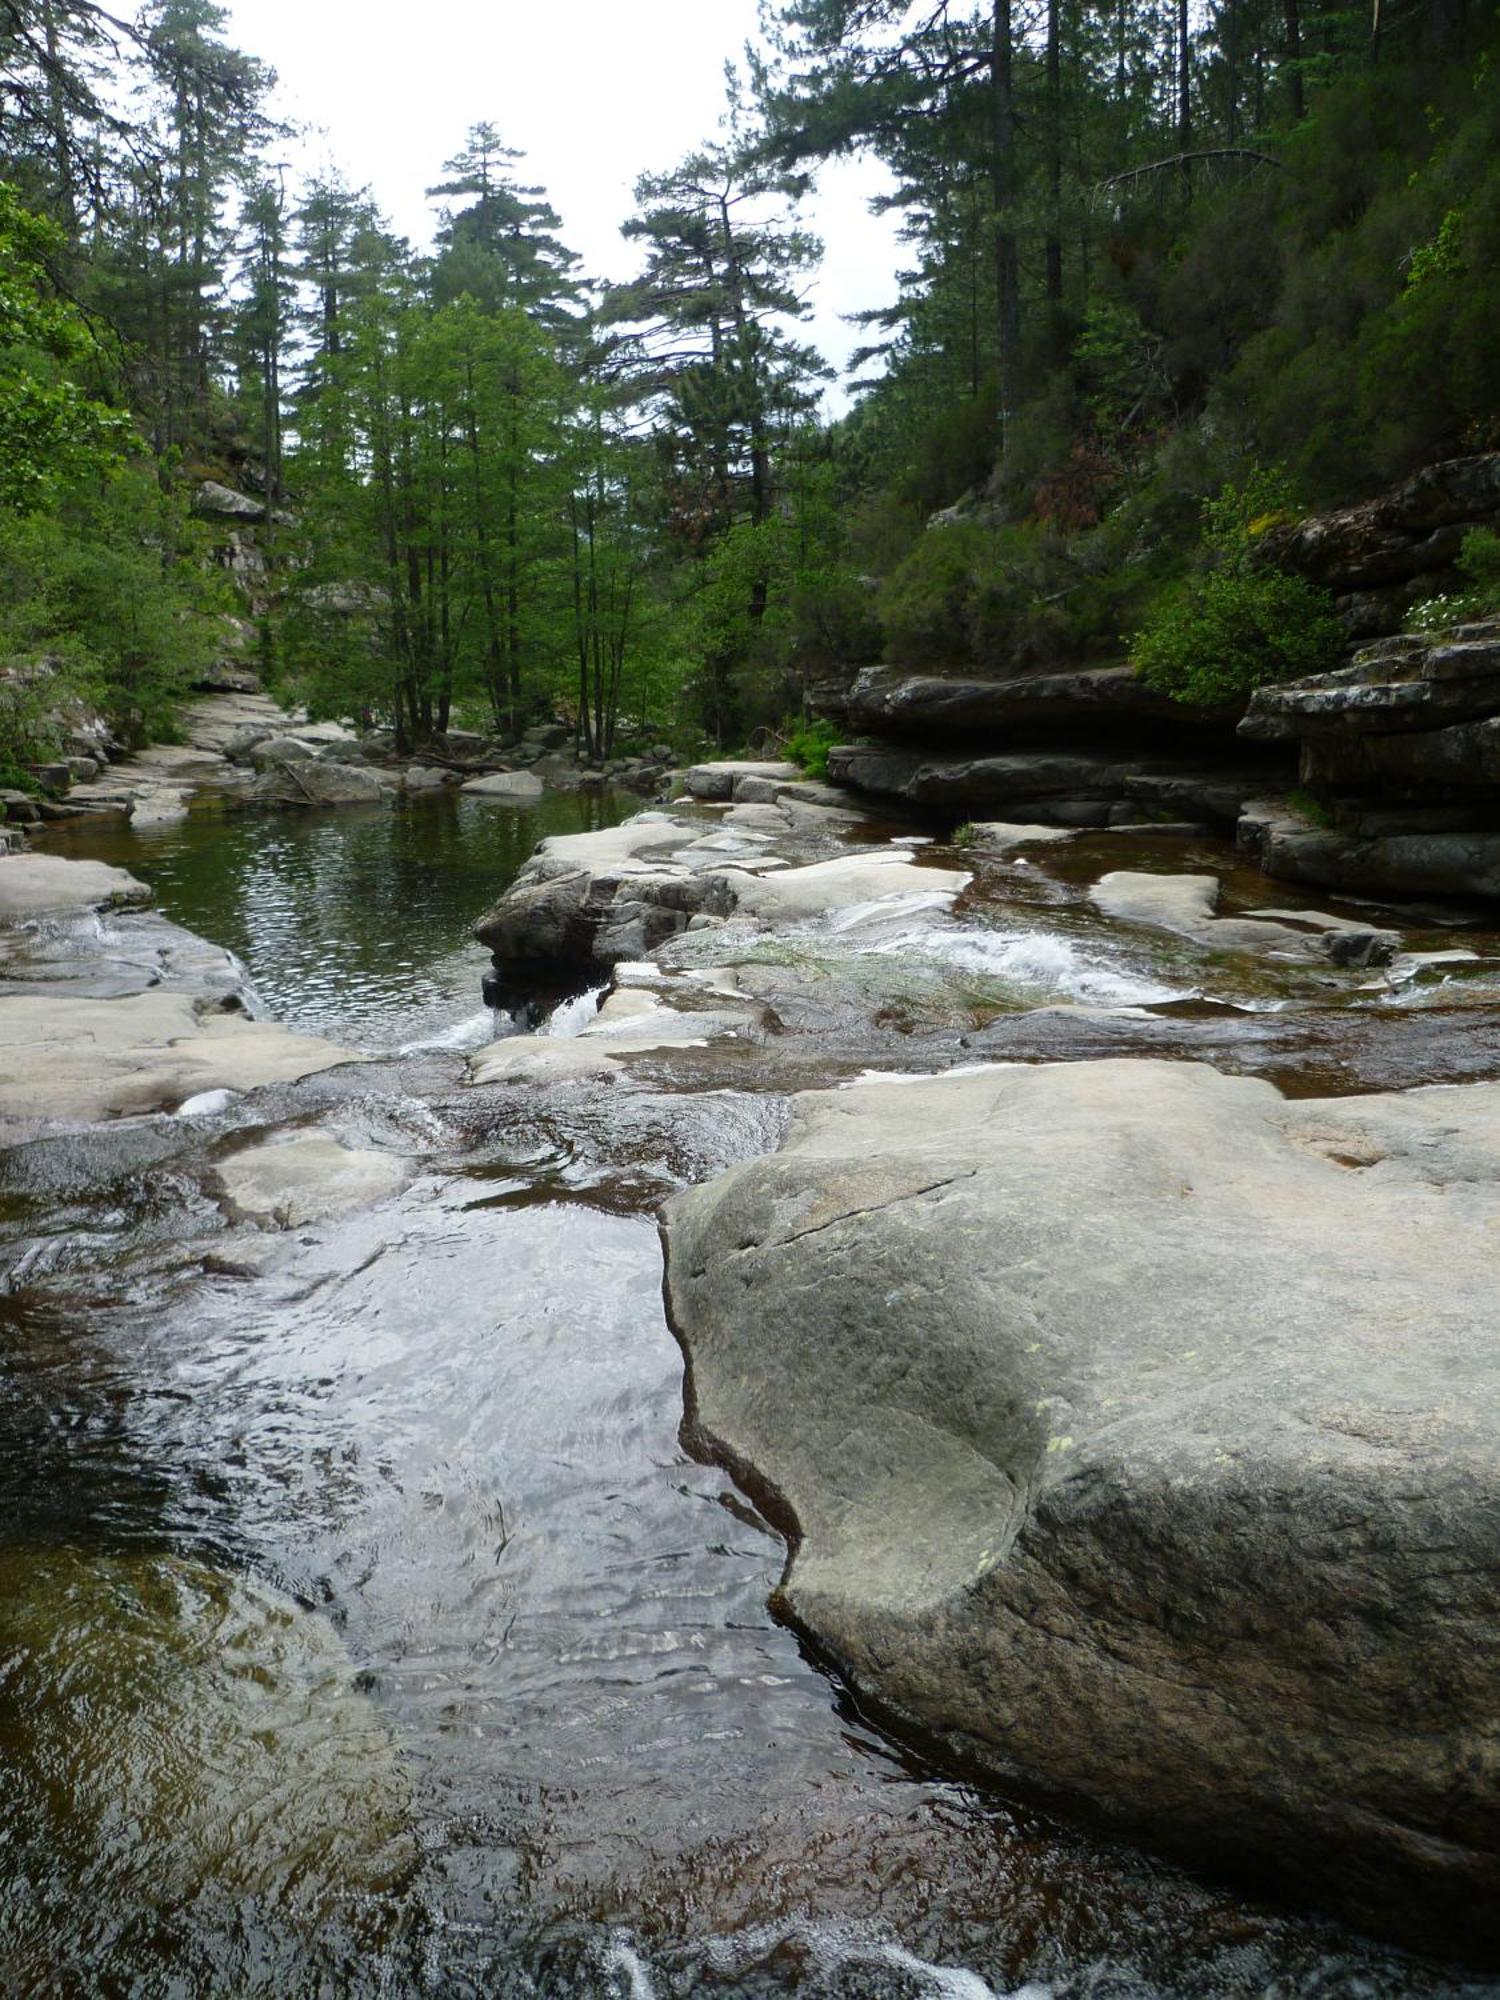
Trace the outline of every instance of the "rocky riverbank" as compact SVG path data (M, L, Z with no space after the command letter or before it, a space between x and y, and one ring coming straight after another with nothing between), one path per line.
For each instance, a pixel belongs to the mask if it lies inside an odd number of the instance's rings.
M182 707L179 741L125 753L96 720L79 721L65 756L36 770L36 792L0 787L0 819L16 831L95 816L124 818L137 828L166 825L185 817L195 792L212 792L230 807L299 809L375 804L401 795L426 795L451 789L512 803L526 803L549 791L615 787L653 796L671 774L672 752L664 744L643 755L621 756L595 768L573 755L573 732L562 724L539 724L509 743L455 728L412 754L401 754L389 732L357 730L341 722L315 722L262 692L254 675L237 669Z
M1497 1804L1487 1731L1495 1691L1486 1546L1499 1454L1487 1276L1499 1214L1500 936L1405 908L1358 909L1276 888L1224 840L1187 832L984 823L958 848L780 765L694 769L681 802L610 829L548 838L480 925L502 997L573 995L534 1032L379 1054L268 1022L236 962L150 910L131 876L42 854L0 860L0 1108L17 1186L68 1190L152 1169L151 1267L190 1319L223 1287L257 1342L286 1321L298 1381L308 1329L373 1297L376 1350L417 1312L424 1342L473 1306L496 1218L533 1218L545 1188L568 1202L570 1269L585 1216L665 1213L669 1301L690 1367L689 1436L781 1515L795 1550L779 1604L893 1724L1001 1785L1101 1817L1115 1830L1430 1949L1492 1956ZM792 1881L823 1851L799 1824L777 1822ZM382 1278L393 1242L420 1247L435 1303L414 1305L407 1253ZM273 1462L281 1467L283 1391L272 1383ZM327 1431L320 1387L307 1435ZM451 1586L469 1604L469 1554ZM411 1577L398 1561L402 1633Z
M507 980L566 968L612 988L575 1038L502 1042L470 1059L475 1081L520 1089L758 1078L763 1087L847 1081L797 1098L782 1151L678 1197L665 1210L669 1307L690 1365L689 1436L735 1470L794 1536L783 1608L886 1714L1008 1785L1074 1803L1160 1848L1321 1902L1373 1930L1433 1949L1499 1954L1500 1805L1489 1741L1500 1666L1490 1544L1500 1503L1500 1378L1493 1355L1493 1240L1500 1221L1500 1023L1487 932L1430 933L1417 913L1305 907L1194 835L986 824L959 853L859 820L854 798L803 800L786 772L721 766L689 777L705 807L640 818L608 835L550 841L478 929ZM1095 911L1121 940L1154 938L1155 991L1128 960L1073 965L1070 991L1005 990L1025 944L995 922L993 899L1023 896L1049 915Z
M1355 649L1349 666L1302 681L1260 688L1247 702L1209 709L1167 700L1119 664L1016 674L910 675L879 667L861 673L841 700L850 739L830 751L829 773L865 795L923 811L950 828L960 819L1018 821L1066 827L1123 827L1177 822L1237 832L1242 847L1269 875L1355 896L1451 897L1495 903L1500 892L1500 621L1476 622L1438 633L1400 630L1402 615L1453 583L1453 562L1467 532L1500 519L1500 453L1435 466L1380 501L1268 531L1256 560L1281 565L1331 590Z

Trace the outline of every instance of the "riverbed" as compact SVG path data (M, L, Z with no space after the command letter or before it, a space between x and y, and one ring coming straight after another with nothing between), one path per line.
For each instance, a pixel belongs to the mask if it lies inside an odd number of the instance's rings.
M640 802L580 794L525 811L452 798L304 819L197 814L147 835L92 827L50 847L124 865L154 888L163 914L239 954L267 1014L376 1058L186 1118L154 1117L17 1148L0 1159L0 1534L0 1752L11 1779L0 1807L0 1989L26 1993L875 1996L1024 1994L1027 2000L1427 2000L1500 1991L1208 1885L1007 1802L887 1738L767 1609L785 1546L726 1474L682 1450L682 1360L664 1320L655 1212L666 1193L776 1144L789 1088L896 1063L935 986L952 994L940 1059L1026 1055L1104 1006L1147 1046L1234 1018L1232 1058L1311 1089L1401 1069L1398 1081L1447 1080L1431 1017L1494 1019L1490 936L1451 912L1424 917L1416 943L1475 955L1418 969L1404 987L1220 964L1099 919L1078 894L1095 869L1089 845L985 871L955 920L910 905L862 931L870 980L912 972L875 1035L843 1030L808 1052L712 1049L629 1090L472 1090L461 1051L516 1027L480 1004L485 955L467 931L544 834L612 825ZM255 1136L309 1126L401 1156L409 1178L394 1200L259 1242L204 1192L212 1162ZM822 966L829 927L810 926L781 957ZM1165 865L1201 866L1203 844L1181 843ZM1213 856L1248 904L1262 889Z

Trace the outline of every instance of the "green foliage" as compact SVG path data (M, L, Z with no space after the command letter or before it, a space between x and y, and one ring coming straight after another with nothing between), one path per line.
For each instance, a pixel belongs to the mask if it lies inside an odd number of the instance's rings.
M6 716L7 739L32 757L48 748L46 720L69 697L84 699L103 712L120 738L135 744L172 737L176 704L217 655L228 598L223 585L197 553L195 535L181 504L163 493L150 470L131 466L95 490L75 494L56 512L0 513L0 657L29 682L36 697L29 726L13 713Z
M16 189L0 180L0 508L33 509L47 505L70 482L100 473L115 462L129 425L86 390L73 374L93 357L94 339L81 311L58 295L49 277L49 261L62 257L66 242L57 226L26 209Z
M1242 700L1259 686L1327 671L1338 663L1347 643L1328 594L1295 577L1256 562L1256 543L1271 527L1295 516L1294 491L1281 467L1258 467L1240 484L1228 486L1203 505L1202 541L1214 565L1208 572L1171 586L1157 601L1131 644L1130 661L1149 685L1181 702L1206 705L1229 704Z
M1155 689L1185 703L1216 705L1239 701L1259 686L1328 671L1340 662L1346 638L1327 595L1302 580L1274 570L1232 564L1174 588L1163 597L1132 643L1130 658L1137 671Z
M785 743L787 759L797 764L812 778L822 780L828 776L828 753L841 739L837 728L824 718L793 728Z

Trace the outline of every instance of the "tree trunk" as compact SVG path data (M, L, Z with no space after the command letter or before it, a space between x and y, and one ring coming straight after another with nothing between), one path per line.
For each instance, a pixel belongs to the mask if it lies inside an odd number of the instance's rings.
M1060 0L1047 0L1046 54L1048 217L1045 253L1047 299L1055 304L1061 301L1063 292L1062 200L1061 196L1063 132L1060 33Z
M1178 92L1177 115L1177 140L1179 151L1183 156L1182 170L1184 193L1190 200L1192 189L1192 170L1189 155L1192 146L1191 45L1189 0L1178 0L1177 15L1177 70Z
M1301 68L1302 52L1301 11L1300 0L1285 0L1286 57L1288 65L1289 87L1289 101L1294 122L1301 123L1305 110L1305 98Z
M991 57L991 190L993 206L993 248L996 297L1002 431L1019 406L1021 385L1021 312L1018 257L1014 213L1016 185L1015 143L1016 115L1014 98L1012 0L994 0Z

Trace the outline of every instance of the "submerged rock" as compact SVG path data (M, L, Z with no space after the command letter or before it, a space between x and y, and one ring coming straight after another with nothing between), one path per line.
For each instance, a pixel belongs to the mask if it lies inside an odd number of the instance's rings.
M1495 1251L1500 1238L1500 1084L1290 1103L1270 1085L1183 1063L1103 1061L998 1070L802 1097L784 1150L675 1198L665 1211L670 1311L689 1358L692 1431L786 1509L798 1532L783 1602L862 1690L1006 1780L1080 1802L1165 1848L1337 1906L1366 1927L1449 1952L1500 1953L1500 1350L1496 1343Z
M214 1169L213 1180L232 1213L288 1230L383 1199L401 1188L409 1178L407 1166L393 1155L368 1149L348 1149L326 1134L308 1133L243 1149L221 1160Z
M150 1552L111 1554L62 1546L0 1550L0 1752L6 1771L5 1830L8 1865L25 1908L7 1927L7 1967L25 1991L98 1989L80 1973L76 1989L58 1958L61 1911L81 1900L93 1913L91 1926L163 1923L190 1907L198 1922L305 1926L309 1943L329 1923L374 1935L391 1922L389 1900L415 1865L409 1787L398 1753L330 1623L257 1580L181 1557ZM107 1928L95 1946L107 1958Z
M1227 917L1218 914L1221 885L1215 874L1164 874L1116 870L1099 879L1091 899L1106 916L1175 933L1209 949L1288 958L1321 959L1344 965L1388 965L1401 948L1401 934L1317 912L1262 911Z

